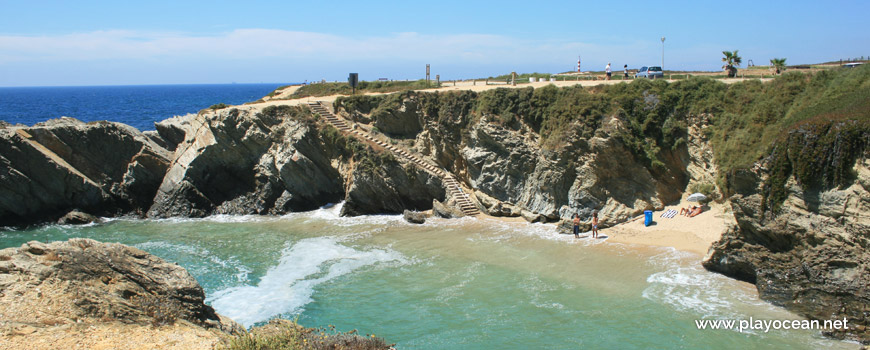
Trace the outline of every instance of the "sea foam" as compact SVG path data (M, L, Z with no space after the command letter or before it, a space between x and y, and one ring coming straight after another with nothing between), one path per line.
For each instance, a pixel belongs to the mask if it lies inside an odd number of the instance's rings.
M208 300L216 311L233 319L247 327L279 315L300 313L305 305L312 301L312 296L317 286L366 266L389 262L406 263L407 259L398 252L382 249L360 250L339 244L335 238L320 237L301 240L284 250L278 264L267 271L256 286L249 285L233 287L216 292Z

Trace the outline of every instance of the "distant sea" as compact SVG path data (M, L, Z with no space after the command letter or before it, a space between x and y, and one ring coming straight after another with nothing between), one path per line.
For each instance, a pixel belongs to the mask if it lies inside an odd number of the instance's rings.
M19 123L29 125L64 116L73 117L86 122L104 120L124 123L142 130L154 130L154 123L174 116L197 112L212 105L221 103L236 105L260 99L278 87L287 84L274 83L270 84L219 84L197 85L153 85L119 86L51 87L8 87L0 88L0 120L13 124Z

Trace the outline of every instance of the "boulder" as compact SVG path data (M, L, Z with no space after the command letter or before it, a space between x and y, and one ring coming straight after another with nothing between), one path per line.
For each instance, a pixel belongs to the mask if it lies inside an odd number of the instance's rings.
M521 216L527 221L533 223L543 222L547 222L547 218L543 215L538 213L534 213L527 210L521 210Z
M66 214L58 220L58 224L76 225L94 223L98 223L102 221L101 219L93 215L82 212L81 211L73 210Z
M443 203L433 199L432 204L433 215L438 217L445 218L459 218L467 216L460 209L448 201L448 202Z
M427 217L425 213L415 211L405 210L403 213L403 217L407 222L417 224L421 224L425 223L426 217Z

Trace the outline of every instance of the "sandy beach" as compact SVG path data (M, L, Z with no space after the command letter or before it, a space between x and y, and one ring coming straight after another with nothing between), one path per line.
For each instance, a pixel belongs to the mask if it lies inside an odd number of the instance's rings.
M645 227L643 217L632 221L601 230L600 234L608 236L608 241L623 243L644 245L674 247L676 249L705 255L711 244L719 239L734 220L722 205L715 203L711 203L706 206L707 210L694 217L688 217L679 215L680 208L685 208L695 204L684 200L677 205L668 206L662 210L653 212L653 224ZM676 210L678 214L672 218L664 218L660 216L667 210Z

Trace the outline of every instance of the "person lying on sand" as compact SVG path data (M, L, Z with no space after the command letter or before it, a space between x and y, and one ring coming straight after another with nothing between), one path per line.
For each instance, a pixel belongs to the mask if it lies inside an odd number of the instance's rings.
M687 208L681 208L680 211L680 215L687 216L695 209L695 207L694 205Z
M692 217L693 217L701 213L703 209L702 208L701 206L696 206L692 212L687 216Z

